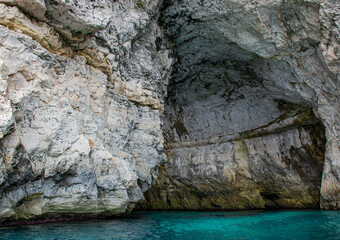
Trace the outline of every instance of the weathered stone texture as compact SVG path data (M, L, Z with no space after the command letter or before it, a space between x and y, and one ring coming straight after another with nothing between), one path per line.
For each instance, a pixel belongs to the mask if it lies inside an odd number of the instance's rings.
M305 207L340 208L339 86L340 78L339 55L340 38L339 1L329 0L274 1L224 0L115 0L0 0L0 221L71 215L105 215L120 214L130 210L143 198L143 193L156 181L159 167L163 164L159 181L146 196L149 201L142 206L157 208L226 208Z
M171 152L165 175L172 181L180 182L198 191L189 192L194 199L203 199L201 204L194 204L192 208L246 208L270 206L275 207L298 207L317 206L320 198L321 173L324 144L322 131L304 133L311 139L318 132L317 141L304 142L293 132L301 131L301 126L318 126L317 122L310 122L314 115L307 109L312 107L314 114L324 123L327 140L321 190L321 208L339 208L340 191L339 176L339 80L339 1L236 1L231 0L219 1L185 1L168 1L163 14L162 23L166 32L176 44L178 63L170 81L164 127L167 151ZM177 191L175 196L159 197L160 182L155 186L156 192L150 191L147 195L151 201L143 206L154 208L191 208L182 198L188 193L188 188L180 188L183 192ZM235 139L242 139L246 158L240 166L234 159L238 148ZM267 176L267 181L258 180L259 174L250 174L246 169L256 163L259 157L263 162L257 166L263 170L262 175ZM222 169L226 169L230 176L240 176L248 181L226 181L220 178ZM293 155L294 144L296 149L294 159L301 164L310 161L303 171L292 162L285 166L287 157ZM268 205L265 195L260 195L261 191L276 198ZM307 172L319 172L311 178L302 177ZM218 151L220 146L229 146L229 151ZM210 185L213 190L208 189L207 179L216 179ZM293 185L304 186L304 189L294 189ZM286 102L286 110L282 110L281 102ZM291 142L295 138L294 143L287 147L287 141ZM190 170L195 172L194 177L189 174ZM199 164L199 170L191 170ZM292 194L281 193L285 189ZM238 206L237 199L242 199L241 194L243 199ZM220 199L218 204L212 199ZM262 141L264 134L267 142ZM227 167L221 166L227 161ZM214 197L207 197L212 192Z
M164 162L162 127L163 96L172 62L168 48L162 32L156 23L157 17L158 1L151 1L140 8L134 1L109 2L103 1L1 1L0 8L0 71L1 100L0 195L0 221L49 217L71 216L77 214L92 216L121 214L132 209L134 204L143 198L143 192L155 181L160 163ZM129 91L123 91L121 86L130 86ZM46 10L44 14L38 11L39 6ZM157 46L155 42L157 38L162 39Z

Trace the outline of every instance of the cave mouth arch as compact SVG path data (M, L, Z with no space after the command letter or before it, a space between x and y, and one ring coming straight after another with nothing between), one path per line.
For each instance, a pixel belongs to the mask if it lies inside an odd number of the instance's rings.
M183 10L183 4L188 2L184 0L181 6L172 3L166 6L161 22L176 47L177 59L168 87L168 95L166 100L163 133L165 140L165 150L168 161L160 170L160 175L156 185L145 193L146 201L140 205L144 208L159 209L243 209L266 208L320 208L320 191L326 145L325 128L321 122L314 114L312 101L302 93L309 90L296 66L289 58L268 56L268 51L272 46L265 41L260 42L247 27L241 30L239 42L230 37L230 31L235 30L230 25L233 18L242 22L240 12L232 13L227 9L225 13L223 8L207 13L195 7L195 3ZM302 43L301 51L311 59L316 59L315 51L316 42L311 38ZM282 6L287 25L291 16L287 6ZM253 42L254 50L247 48L247 41ZM296 11L314 7L307 5ZM285 37L290 38L291 33Z
M158 182L145 195L147 201L142 204L143 208L162 209L242 209L265 208L318 208L320 203L320 190L326 142L324 126L315 116L311 107L302 103L295 103L280 98L261 87L259 82L250 82L254 72L238 67L238 71L243 71L233 76L242 76L237 81L227 74L230 69L224 68L225 72L210 70L181 82L172 81L169 86L169 91L165 109L164 126L165 150L168 160L166 167L161 167ZM235 68L231 68L230 72L235 73Z
M162 197L156 203L167 209L241 209L264 208L318 208L320 203L320 190L324 159L326 138L324 126L315 116L311 107L302 103L295 103L278 98L255 82L249 84L249 80L254 75L242 75L240 81L245 80L244 84L232 82L232 77L226 75L222 86L220 78L211 71L212 79L207 76L194 78L184 82L170 84L164 123L165 150L169 160L165 168L161 170L161 175L155 187ZM198 90L201 86L203 91Z

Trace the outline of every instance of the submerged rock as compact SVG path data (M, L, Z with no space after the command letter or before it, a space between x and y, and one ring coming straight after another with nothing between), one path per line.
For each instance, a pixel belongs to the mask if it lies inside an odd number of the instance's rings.
M129 211L144 198L143 193L155 184L145 195L147 200L141 206L151 208L200 209L204 208L237 209L270 207L339 208L340 195L339 96L340 69L339 60L339 2L330 0L310 1L181 0L76 1L46 0L0 0L0 221L38 218L42 217L118 215ZM160 177L156 183L160 165Z

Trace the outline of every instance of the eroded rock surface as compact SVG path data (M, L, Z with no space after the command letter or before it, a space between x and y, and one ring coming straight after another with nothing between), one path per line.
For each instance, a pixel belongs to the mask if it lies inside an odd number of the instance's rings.
M143 199L143 192L156 182L159 166L163 164L158 182L146 195L148 201L144 206L154 208L225 208L306 207L339 208L340 191L339 100L339 20L339 2L334 0L275 1L223 0L117 0L0 0L0 221L80 215L92 216L120 214L132 209L135 204Z
M78 214L91 216L121 214L132 209L134 204L143 198L143 192L155 181L160 163L164 162L162 127L163 97L169 72L172 64L171 53L160 29L157 24L158 1L150 1L141 6L134 1L0 1L0 79L1 93L0 192L0 221L30 219L42 217L74 216Z
M339 37L339 3L335 1L188 1L179 1L167 1L162 20L163 27L176 45L178 62L169 86L164 129L168 162L158 183L146 196L150 200L142 206L148 208L211 208L224 209L276 207L317 207L320 201L320 187L322 178L321 195L321 208L339 208L340 191L339 178ZM325 138L315 114L326 128L326 152L323 158ZM171 189L165 193L164 183Z

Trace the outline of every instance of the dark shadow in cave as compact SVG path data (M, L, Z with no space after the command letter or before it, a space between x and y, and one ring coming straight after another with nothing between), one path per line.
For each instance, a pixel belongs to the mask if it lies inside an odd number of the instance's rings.
M207 22L180 18L175 13L176 20L170 18L164 14L161 22L176 47L178 62L174 68L168 88L163 128L166 154L169 162L160 169L160 176L155 186L145 193L146 201L141 204L141 208L154 209L243 209L266 208L319 208L320 200L320 188L323 168L326 138L324 125L314 115L311 104L304 100L296 91L285 88L275 82L277 78L294 84L296 77L288 64L282 61L265 59L240 47L237 43L231 41Z

